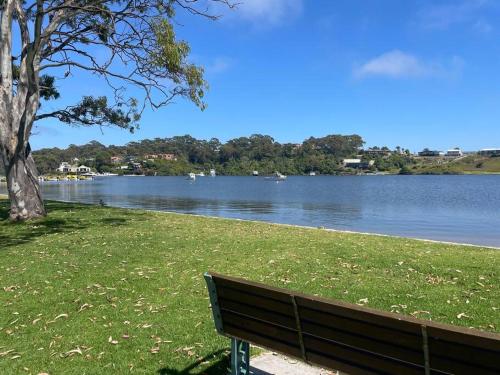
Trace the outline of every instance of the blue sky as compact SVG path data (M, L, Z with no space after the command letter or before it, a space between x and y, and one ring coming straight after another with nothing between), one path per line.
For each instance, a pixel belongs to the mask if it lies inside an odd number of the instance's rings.
M31 142L34 149L85 143L94 139L105 144L122 144L140 139L188 134L205 139L216 137L222 140L258 133L268 134L281 142L300 142L307 137L331 134L360 134L369 145L403 146L415 151L425 147L446 149L458 146L466 150L500 146L500 0L412 1L388 0L238 0L241 4L236 11L222 10L224 17L216 22L181 14L178 36L190 42L192 49L191 60L205 66L210 88L207 98L208 107L203 113L190 103L179 100L174 104L156 111L148 110L143 114L140 128L134 135L119 129L75 128L49 120L37 125ZM74 103L83 95L108 93L104 83L98 79L82 74L60 84L63 99L50 103L47 110Z

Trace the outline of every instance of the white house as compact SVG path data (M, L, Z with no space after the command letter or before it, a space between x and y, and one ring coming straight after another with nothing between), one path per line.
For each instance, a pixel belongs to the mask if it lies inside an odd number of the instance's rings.
M61 173L76 173L77 171L77 167L75 166L70 165L68 162L62 162L58 168L56 170Z
M447 149L446 156L451 157L459 157L463 156L463 153L460 148L457 148L448 150Z
M75 165L72 165L67 162L62 162L58 168L56 170L57 172L62 173L87 173L91 172L91 168L84 165L79 166Z
M369 160L368 162L364 162L360 159L344 159L343 162L343 166L349 168L358 168L367 169L374 165L375 161L373 160Z
M78 173L87 173L91 172L91 168L84 165L82 165L78 167L77 170Z
M358 167L361 163L361 159L344 159L343 162L343 166L346 167Z

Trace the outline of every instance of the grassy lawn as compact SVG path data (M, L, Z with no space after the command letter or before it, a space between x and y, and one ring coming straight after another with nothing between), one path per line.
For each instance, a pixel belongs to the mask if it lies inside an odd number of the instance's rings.
M0 374L91 374L126 373L169 374L221 374L226 363L229 341L215 334L202 273L208 270L247 278L269 284L428 319L490 331L500 331L500 283L500 251L412 240L341 233L248 222L60 203L47 203L50 214L47 219L27 224L7 223L7 201L0 202Z

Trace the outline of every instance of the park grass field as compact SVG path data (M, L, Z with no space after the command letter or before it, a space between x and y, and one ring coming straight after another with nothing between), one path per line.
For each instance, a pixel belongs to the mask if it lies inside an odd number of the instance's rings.
M25 224L12 224L7 221L7 200L0 203L0 374L106 374L110 373L161 374L223 374L227 361L228 340L215 334L202 273L209 270L362 305L452 324L496 332L500 330L500 254L498 250L427 242L415 240L328 231L251 222L53 202L48 203L49 217Z

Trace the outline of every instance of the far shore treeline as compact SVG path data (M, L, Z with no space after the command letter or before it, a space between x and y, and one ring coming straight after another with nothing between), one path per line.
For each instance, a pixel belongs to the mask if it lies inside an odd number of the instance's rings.
M323 174L335 174L346 172L341 162L346 158L356 157L365 143L360 135L329 135L318 138L312 137L298 144L276 142L271 136L256 134L247 137L239 137L223 143L217 139L201 140L188 135L163 138L148 139L137 142L131 142L122 146L106 146L96 141L81 146L71 145L67 149L47 148L33 152L40 175L53 173L62 162L72 162L76 157L79 163L90 167L99 172L120 172L120 165L132 162L141 162L142 173L162 175L183 175L190 172L207 171L213 168L221 175L249 175L255 170L264 175L279 171L286 174L306 174L312 172ZM412 163L412 157L402 152L393 154L389 157L365 158L376 161L371 169L381 171L398 170ZM176 160L148 160L147 156L153 154L173 154ZM124 161L116 163L117 158Z

